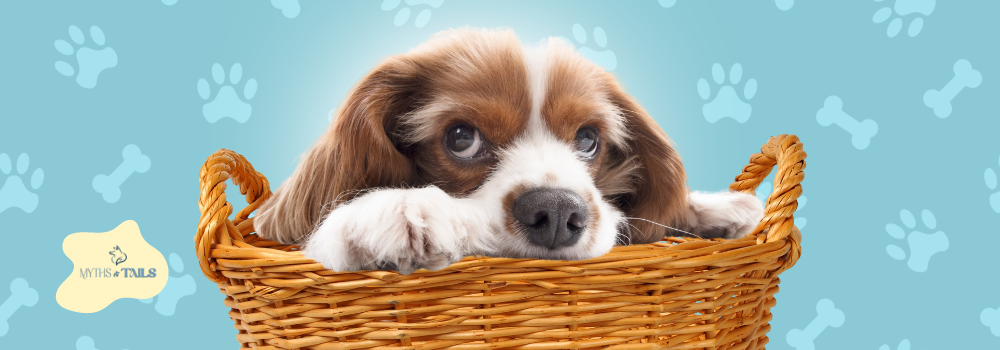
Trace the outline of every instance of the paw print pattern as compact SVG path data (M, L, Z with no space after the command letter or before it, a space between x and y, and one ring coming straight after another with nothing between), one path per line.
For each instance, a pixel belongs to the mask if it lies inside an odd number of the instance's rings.
M64 76L76 76L76 82L82 87L90 89L96 86L99 75L103 70L117 66L118 58L114 49L109 47L98 50L88 47L82 47L76 50L73 44L63 40L57 40L53 43L57 51L68 56L75 55L78 69L74 69L73 65L64 61L57 61L54 68ZM85 41L84 34L80 28L74 25L69 27L69 34L72 41L77 45L83 45ZM90 29L91 38L97 46L104 46L106 39L105 35L99 27L93 25Z
M26 187L21 177L26 174L29 166L29 158L27 154L22 154L18 157L16 166L17 174L11 175L11 159L6 153L0 153L0 172L7 178L0 189L0 214L9 208L17 207L27 213L32 213L38 206L39 196ZM44 171L39 168L32 172L30 180L30 186L32 190L38 190L42 184L44 177Z
M998 178L996 172L991 168L986 168L984 175L984 180L988 189L993 190L997 190ZM996 212L1000 214L1000 191L997 191L989 196L989 200L991 208Z
M910 343L908 339L903 339L899 344L896 349L897 350L910 350ZM886 344L884 344L878 349L881 350L891 350L890 346Z
M987 308L982 311L980 315L980 320L983 325L990 328L991 333L995 336L1000 337L1000 307L995 309Z
M604 68L608 71L613 71L617 65L617 58L614 52L610 50L603 50L607 45L607 36L605 31L600 27L593 28L593 35L594 43L598 46L598 51L587 46L581 47L578 51L585 57L596 64ZM583 26L577 23L572 26L573 35L575 42L582 46L588 44L588 37L586 31Z
M421 5L428 5L433 8L438 8L442 5L444 0L405 0L406 5L401 8L396 14L394 18L394 25L399 27L407 23L410 17L411 13L410 7ZM429 21L432 14L431 9L424 9L415 17L414 24L416 28L423 28ZM381 9L384 11L390 11L396 9L401 4L402 0L384 0L381 5Z
M930 258L937 253L945 251L949 248L949 240L944 232L938 231L932 234L927 234L917 231L913 231L908 234L898 225L890 223L886 225L886 232L895 239L902 239L906 238L910 252L907 264L910 269L917 272L923 272L927 270ZM894 245L887 245L886 251L889 256L896 260L906 260L907 254L901 247ZM903 209L900 213L900 219L905 227L913 230L916 226L916 219L910 211ZM925 227L931 230L936 229L936 219L930 211L924 209L921 213L921 219Z
M174 314L176 310L176 306L180 299L186 296L193 295L197 290L194 278L190 275L183 275L179 277L168 276L168 282L161 292L157 296L146 299L140 299L139 301L145 304L152 303L156 299L154 309L160 314L164 316L170 316ZM168 258L170 268L177 273L182 273L184 269L183 260L175 253L171 253Z
M876 11L872 19L874 23L879 24L884 22L892 16L894 10L899 17L894 18L887 26L886 33L889 38L895 37L901 31L903 20L901 17L915 13L919 13L925 16L929 16L933 11L936 4L936 0L896 0L893 8L886 6ZM924 22L923 18L918 16L910 22L906 33L912 38L919 34L923 27ZM880 2L884 0L874 0Z
M276 8L281 10L284 16L288 18L294 18L298 16L301 9L298 0L271 0L272 6Z
M714 123L723 118L728 117L740 123L745 123L751 116L752 108L750 104L742 100L731 85L725 85L720 88L712 101L703 105L703 114L708 122ZM737 85L742 80L743 70L741 63L735 63L730 70L729 82L733 85ZM758 85L756 80L751 78L746 83L743 89L743 98L748 101L754 97L757 91ZM698 81L697 88L699 96L707 101L711 95L711 87L708 81L703 78ZM712 74L714 82L721 85L725 82L725 73L721 64L715 63L712 68Z
M231 85L226 85L221 87L212 101L203 105L203 115L208 122L214 123L223 118L228 117L233 119L240 123L245 123L250 117L252 110L251 105L240 98L232 85L236 85L241 81L243 72L241 64L237 63L231 67L229 78ZM243 89L243 99L250 100L255 96L258 86L256 79L248 79ZM211 88L207 80L199 79L197 85L198 94L204 100L208 100L211 96ZM215 63L212 68L212 76L215 83L222 85L225 81L225 73L220 63Z

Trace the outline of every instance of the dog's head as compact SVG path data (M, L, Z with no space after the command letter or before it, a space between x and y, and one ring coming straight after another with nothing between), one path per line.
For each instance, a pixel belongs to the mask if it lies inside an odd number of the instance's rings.
M407 53L387 59L361 80L336 112L331 127L313 149L306 153L296 171L261 209L254 225L269 237L289 242L310 233L322 216L367 188L437 186L454 196L468 198L488 212L489 222L483 223L496 238L497 253L509 257L576 259L593 257L607 252L620 236L625 243L649 243L672 233L650 222L681 226L686 218L686 185L680 158L653 119L618 85L613 76L580 56L573 48L554 37L535 47L524 47L511 31L482 31L466 29L444 32ZM626 221L627 216L646 220Z

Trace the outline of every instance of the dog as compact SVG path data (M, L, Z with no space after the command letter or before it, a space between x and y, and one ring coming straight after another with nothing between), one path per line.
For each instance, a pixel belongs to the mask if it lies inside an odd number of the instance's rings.
M254 225L261 237L285 243L304 243L304 255L335 271L386 269L408 274L420 269L439 270L469 255L521 258L576 260L606 255L614 245L651 243L669 236L690 235L703 238L739 238L749 233L764 215L759 199L749 194L689 192L681 159L660 126L606 71L585 59L559 38L549 38L538 45L525 47L511 30L458 29L442 32L405 54L390 57L365 76L344 99L326 133L304 155L294 172L259 209Z
M111 260L116 266L121 263L127 260L127 255L118 247L120 246L115 246L109 253L111 256Z

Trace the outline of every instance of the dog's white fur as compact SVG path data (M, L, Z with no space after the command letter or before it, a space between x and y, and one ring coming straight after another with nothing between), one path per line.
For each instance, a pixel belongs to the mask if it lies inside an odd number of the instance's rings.
M690 208L689 225L702 228L702 231L719 230L723 232L721 238L733 239L742 237L748 234L763 217L764 212L761 202L757 197L738 192L725 192L715 193L693 192L688 195L688 201Z
M550 67L556 54L565 59L571 48L559 39L550 39L538 46L523 49L532 107L524 131L509 144L493 150L497 161L483 182L470 193L453 195L432 184L417 188L368 188L351 200L341 204L327 214L305 244L304 254L335 271L394 268L407 275L418 269L437 270L472 254L521 258L566 259L571 260L593 258L607 253L616 243L620 232L632 229L624 212L608 201L595 184L592 166L577 155L573 144L557 137L542 118L542 105L546 98ZM541 187L571 190L583 198L594 212L577 242L570 246L551 249L531 244L518 229L511 227L504 199L517 189ZM696 234L711 233L728 239L745 236L763 217L763 208L755 196L739 193L709 193L691 192L687 198L687 229ZM408 114L400 123L412 126L411 142L437 137L434 121L456 101L441 98L432 101ZM613 143L627 150L630 135L622 112L609 98L596 101L597 113L606 122L599 141ZM640 168L630 163L623 172ZM435 50L434 44L416 50Z

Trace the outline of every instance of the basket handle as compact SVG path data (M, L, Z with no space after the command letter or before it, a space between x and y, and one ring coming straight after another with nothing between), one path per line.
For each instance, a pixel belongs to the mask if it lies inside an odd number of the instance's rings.
M794 264L798 257L801 237L799 231L795 228L793 214L797 207L797 199L802 193L801 183L804 177L805 160L806 154L797 136L785 134L771 137L761 148L761 152L751 155L749 164L744 167L742 172L729 187L730 191L738 191L749 194L754 194L757 187L771 171L773 167L777 165L774 181L774 188L765 205L765 216L750 235L758 235L758 243L773 242L790 237L795 246L790 253L790 263ZM767 230L766 236L759 235Z
M248 220L249 215L271 196L270 186L266 178L254 169L250 163L241 155L227 149L221 149L209 157L201 168L199 178L200 195L198 204L201 215L195 238L195 248L201 269L205 276L216 282L221 282L227 279L211 266L210 251L213 244L233 245L233 240L243 242L243 237L236 225ZM231 205L227 200L225 190L227 186L225 182L230 179L240 189L240 193L246 196L248 206L241 210L231 222L228 218L233 210Z

